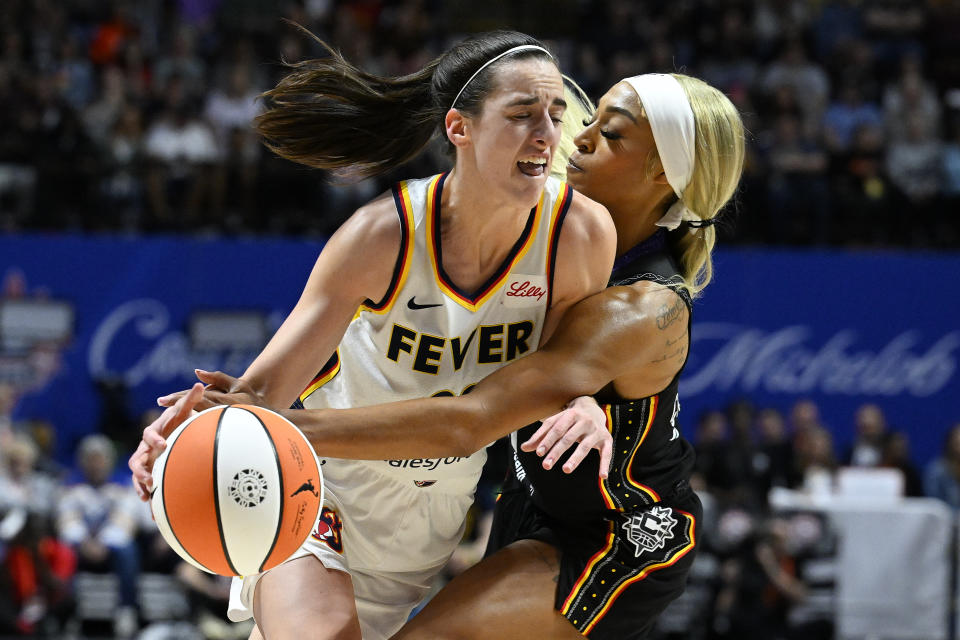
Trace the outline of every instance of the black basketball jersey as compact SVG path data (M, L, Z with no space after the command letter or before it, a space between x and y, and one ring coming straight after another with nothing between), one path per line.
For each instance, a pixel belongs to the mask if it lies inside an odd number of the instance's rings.
M694 453L691 445L680 433L676 421L679 405L677 393L680 371L665 389L649 397L633 399L620 398L610 386L595 397L607 414L607 425L613 435L613 454L609 477L605 480L599 479L599 455L591 453L572 474L565 474L560 467L567 457L561 457L550 471L542 468L542 459L534 452L522 452L517 445L530 437L540 427L540 422L521 428L513 439L513 475L528 490L534 503L549 515L563 521L596 519L614 511L632 511L670 498L689 489L688 481L694 465ZM661 231L619 259L607 286L624 286L643 280L655 281L673 289L684 301L692 315L692 301L686 290L679 285L682 281L679 268L666 243L666 232Z

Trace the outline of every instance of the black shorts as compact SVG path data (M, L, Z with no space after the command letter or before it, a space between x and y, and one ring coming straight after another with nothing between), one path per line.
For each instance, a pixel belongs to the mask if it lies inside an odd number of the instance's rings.
M506 488L496 506L490 542L487 549L488 555L518 540L531 539L542 541L559 548L561 564L554 606L584 635L597 640L638 640L647 637L660 613L683 592L699 539L702 508L699 498L689 488L670 498L641 510L625 513L611 513L609 517L591 522L569 522L550 517L535 506L524 487Z

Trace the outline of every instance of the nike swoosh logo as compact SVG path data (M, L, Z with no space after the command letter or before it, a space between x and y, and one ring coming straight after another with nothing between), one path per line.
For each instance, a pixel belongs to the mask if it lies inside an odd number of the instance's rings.
M407 307L412 310L416 310L425 309L443 306L442 303L432 304L419 304L415 302L415 296L409 299L407 303Z

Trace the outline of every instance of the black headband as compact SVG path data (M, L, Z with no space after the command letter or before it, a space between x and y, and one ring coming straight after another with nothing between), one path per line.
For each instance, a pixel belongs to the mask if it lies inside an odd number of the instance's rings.
M693 221L689 220L682 221L689 227L694 228L702 228L711 226L717 223L717 216L707 219L702 219Z

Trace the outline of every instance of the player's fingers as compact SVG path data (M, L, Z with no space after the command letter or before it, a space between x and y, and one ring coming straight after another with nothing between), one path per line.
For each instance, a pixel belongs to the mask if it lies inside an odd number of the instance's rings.
M166 441L159 433L157 429L147 427L149 428L144 431L142 442L146 444L150 448L156 448L163 449L166 445Z
M146 500L149 496L149 489L152 482L152 477L146 466L147 458L147 453L137 457L137 460L131 464L132 472L132 481L135 489L141 500Z
M210 388L225 392L230 391L236 383L237 379L220 371L211 372L200 369L194 369L198 379L210 386Z
M550 469L563 454L575 443L583 437L584 431L582 423L577 422L563 433L556 441L544 458L543 465L544 469Z
M157 402L158 405L164 407L170 407L176 404L176 403L182 396L186 395L187 391L179 391L167 395L158 397Z
M143 487L136 477L131 476L131 479L134 489L138 497L142 501L146 501L148 495Z
M128 468L133 472L135 463L138 459L146 450L148 445L145 442L141 441L135 451L131 456L128 461Z
M544 435L538 444L536 450L538 455L543 456L554 447L556 443L560 441L576 423L576 416L574 412L569 411L565 411L555 416L555 421L548 432Z
M557 415L548 418L542 421L541 425L531 437L520 445L521 450L529 452L534 450L537 446L542 438L550 431L556 421Z
M198 382L194 384L191 388L180 395L175 404L169 406L151 426L156 428L161 437L166 438L191 415L194 408L203 396L203 384Z
M605 438L601 441L601 445L599 450L600 454L600 462L599 469L600 477L604 479L608 478L609 474L612 457L612 438Z
M577 447L564 463L562 467L563 471L568 474L573 472L590 452L593 448L592 438L588 437L581 441Z
M184 395L180 397L174 407L176 411L176 418L178 422L176 426L185 419L190 416L195 406L203 399L204 389L204 385L198 382L193 385Z

